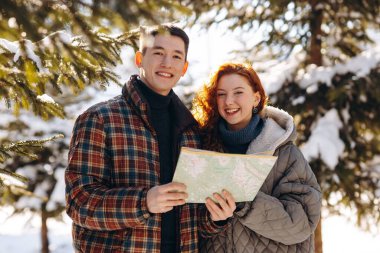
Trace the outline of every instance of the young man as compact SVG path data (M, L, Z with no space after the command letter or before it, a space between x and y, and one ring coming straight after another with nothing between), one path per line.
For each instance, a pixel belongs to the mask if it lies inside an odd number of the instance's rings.
M236 207L227 205L221 200L221 208L215 205L210 215L201 206L189 204L185 205L186 193L186 186L180 183L171 182L181 146L199 148L200 140L196 133L197 125L191 114L171 89L186 72L188 64L187 57L189 39L185 32L176 26L164 25L143 30L140 39L140 49L135 56L135 62L140 71L140 76L133 75L123 88L122 95L108 101L95 105L79 116L75 124L69 152L69 164L65 174L67 213L73 220L73 238L75 250L81 252L198 252L198 232L208 236L225 229L226 222L213 222L228 219Z

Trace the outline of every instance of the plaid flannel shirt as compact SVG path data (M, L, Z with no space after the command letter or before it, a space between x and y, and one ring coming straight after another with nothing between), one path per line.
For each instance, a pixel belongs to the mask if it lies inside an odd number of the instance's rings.
M146 202L147 191L152 187L159 184L159 150L155 132L148 118L148 107L135 86L136 76L132 76L130 80L123 88L122 94L108 101L95 105L79 116L75 124L70 145L68 164L65 175L66 185L66 211L73 221L73 239L76 252L160 252L161 234L161 215L148 213ZM206 213L205 205L187 204L180 207L180 252L198 252L198 233L211 235L226 229L216 225ZM199 148L200 140L195 131L194 119L178 97L174 96L173 100L176 118L176 131L181 134L176 149L177 158L181 146Z

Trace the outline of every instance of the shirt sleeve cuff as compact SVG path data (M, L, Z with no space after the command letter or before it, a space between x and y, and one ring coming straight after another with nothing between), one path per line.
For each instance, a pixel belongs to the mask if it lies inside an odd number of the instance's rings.
M141 198L141 210L143 218L146 220L151 216L150 212L148 211L147 202L147 194L148 190L146 189L144 190L143 190Z

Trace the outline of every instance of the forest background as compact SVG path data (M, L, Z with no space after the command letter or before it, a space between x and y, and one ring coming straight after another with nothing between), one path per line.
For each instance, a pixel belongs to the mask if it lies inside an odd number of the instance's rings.
M64 187L63 176L73 123L78 114L93 104L119 94L120 87L135 70L132 57L136 46L140 25L167 22L176 22L192 35L189 56L190 65L189 72L175 90L189 106L193 95L212 70L227 59L250 62L258 72L270 97L270 104L282 108L294 116L298 132L298 143L322 186L324 214L316 232L316 252L323 252L323 220L333 215L344 216L359 227L375 235L379 233L380 209L380 125L379 116L380 88L380 0L348 1L344 0L272 1L266 0L240 1L163 1L41 0L1 0L0 7L0 191L2 213L34 214L40 218L41 252L49 252L49 230L48 221L64 219Z

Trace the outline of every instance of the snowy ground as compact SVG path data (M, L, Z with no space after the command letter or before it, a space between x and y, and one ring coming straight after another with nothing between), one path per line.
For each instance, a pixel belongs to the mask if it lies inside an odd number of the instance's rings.
M333 216L324 219L323 230L324 253L379 253L380 251L380 235L373 235L359 230L352 224L342 217ZM38 217L34 217L29 214L15 216L9 219L5 219L11 210L4 208L0 208L0 253L38 253L40 248L39 227L39 221ZM71 246L70 225L70 219L65 215L64 222L60 222L52 220L49 223L50 234L49 238L52 253L74 253Z

